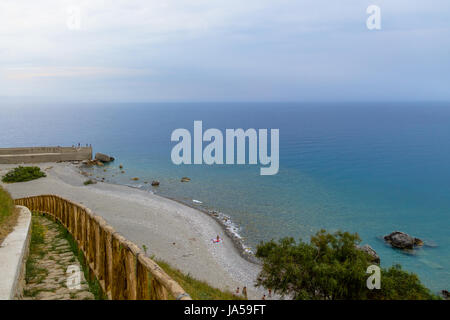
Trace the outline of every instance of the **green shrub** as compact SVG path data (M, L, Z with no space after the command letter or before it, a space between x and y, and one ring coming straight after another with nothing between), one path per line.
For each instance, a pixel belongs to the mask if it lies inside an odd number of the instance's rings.
M2 181L6 183L21 182L29 181L43 177L47 176L46 175L45 173L41 171L39 167L33 166L35 167L24 167L20 166L16 168L15 168L7 173L7 174L3 176Z
M403 271L398 265L387 270L381 268L381 289L369 290L366 285L366 281L369 275L365 273L368 266L372 264L369 255L355 247L361 242L358 235L340 231L330 235L324 229L312 236L309 244L301 241L297 244L293 238L284 238L277 242L272 241L258 245L256 256L263 260L263 267L257 279L257 285L272 289L278 294L296 299L353 299L357 300L370 299L433 299L438 297L431 294L429 290L422 285L418 277L414 274Z
M84 185L88 185L96 183L91 179L87 180L84 182Z

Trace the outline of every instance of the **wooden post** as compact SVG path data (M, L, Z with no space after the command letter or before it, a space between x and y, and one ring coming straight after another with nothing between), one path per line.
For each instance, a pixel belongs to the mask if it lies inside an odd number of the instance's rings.
M120 236L115 233L112 238L112 247L113 269L113 280L111 284L112 298L114 300L125 300L125 292L127 285L127 279L125 273L124 257L123 252L124 251L123 246L120 240Z
M94 226L95 242L94 259L95 271L99 281L100 279L100 270L101 258L100 258L103 252L102 248L101 247L100 232L100 228L99 224L97 220L93 219Z
M114 231L113 227L108 226L104 228L105 234L105 251L106 255L105 260L106 265L105 268L105 292L109 299L112 299L112 290L111 288L113 280L113 262L112 241L113 241L112 236L114 232Z
M140 262L138 257L137 262L137 299L140 300L149 300L150 298L149 283L149 276L148 269Z
M126 296L127 300L136 300L137 298L137 287L136 264L136 258L132 251L128 248L125 252L125 264L126 268L127 286L127 292Z

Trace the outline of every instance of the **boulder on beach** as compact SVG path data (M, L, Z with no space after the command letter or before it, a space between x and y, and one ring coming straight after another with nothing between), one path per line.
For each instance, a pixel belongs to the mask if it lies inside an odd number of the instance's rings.
M415 238L403 232L397 231L395 231L390 234L385 236L384 235L384 240L393 246L393 247L403 249L412 249L416 246L421 246L423 245L423 241L419 238Z
M96 160L84 160L82 163L83 166L87 167L91 167L96 164L95 161Z
M99 160L94 159L92 160L83 161L83 163L82 164L87 167L91 167L95 165L98 166L104 166L104 163L103 162Z
M95 160L96 160L103 162L107 162L105 163L109 162L114 161L114 157L112 157L108 155L100 153L96 153L95 156Z
M181 180L181 182L189 182L191 179L187 177L182 177Z
M160 182L156 180L153 180L151 184L153 186L159 186L160 184Z
M363 246L356 246L357 249L362 251L368 254L371 258L371 262L378 264L380 264L380 258L376 251L369 245L367 244Z

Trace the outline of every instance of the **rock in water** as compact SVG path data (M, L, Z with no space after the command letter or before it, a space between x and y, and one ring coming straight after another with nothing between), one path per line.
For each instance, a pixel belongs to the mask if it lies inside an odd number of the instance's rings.
M380 264L380 258L376 252L370 245L367 244L363 246L356 246L357 248L358 249L365 252L366 253L371 257L371 261L377 264Z
M152 181L151 185L154 186L159 186L160 184L160 182L156 180Z
M421 239L415 238L403 232L397 231L395 231L390 234L385 236L384 235L384 240L389 243L394 247L402 249L413 249L415 245L416 246L420 246L423 245L423 241Z
M114 161L114 158L105 154L100 153L96 153L95 155L95 159L102 162L109 162Z
M191 179L187 177L182 177L181 180L181 182L189 182Z

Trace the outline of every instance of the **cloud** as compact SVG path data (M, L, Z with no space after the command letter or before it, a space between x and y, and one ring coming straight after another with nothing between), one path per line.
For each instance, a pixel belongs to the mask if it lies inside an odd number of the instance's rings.
M33 67L4 68L4 76L10 80L24 80L44 78L63 78L67 77L71 78L76 77L95 77L118 76L148 75L152 74L147 71L133 69L119 68L82 67Z
M450 5L447 0L439 0L432 3L418 0L377 1L382 10L382 31L370 32L365 27L366 9L373 1L348 0L344 1L320 0L113 0L43 0L39 1L17 0L1 0L0 8L0 95L7 95L34 92L49 95L60 93L76 98L89 87L92 95L100 99L107 92L107 98L150 100L173 99L206 100L266 100L330 99L371 99L375 96L385 99L396 99L422 97L450 99L450 94L440 84L450 82L448 54L450 50L450 32L448 24ZM80 7L81 30L73 30L68 27L69 14L67 9L72 6Z

